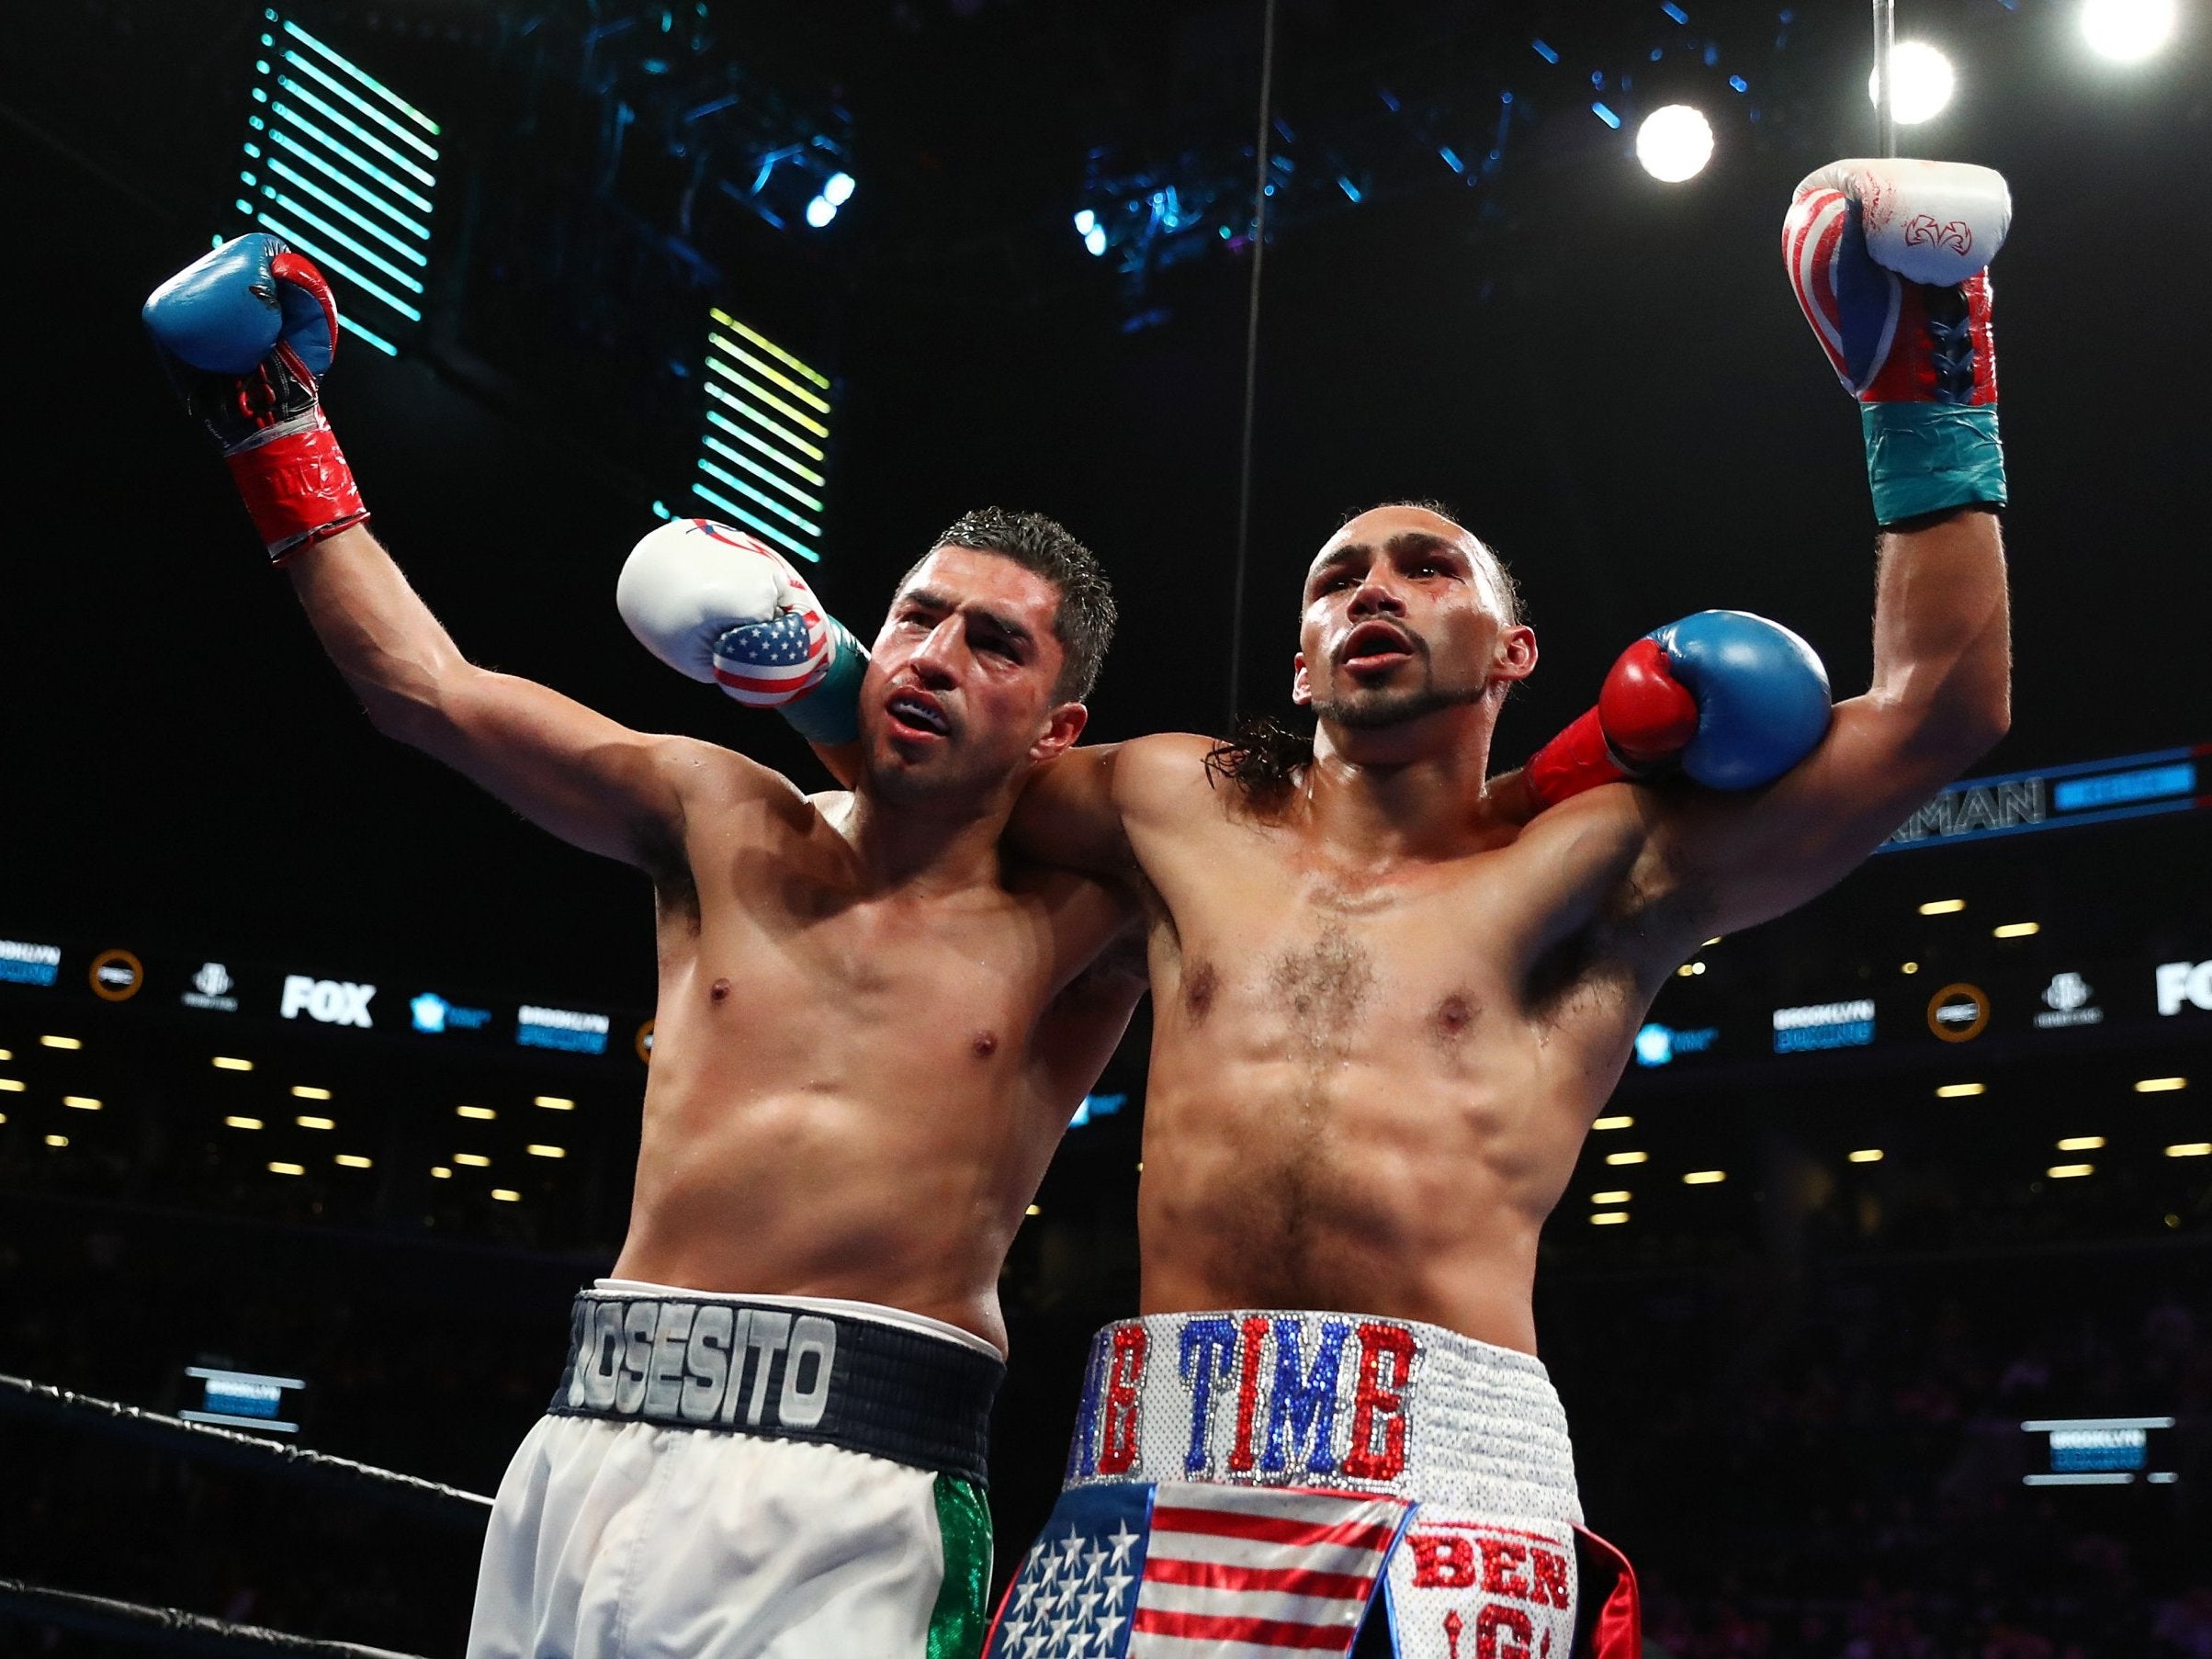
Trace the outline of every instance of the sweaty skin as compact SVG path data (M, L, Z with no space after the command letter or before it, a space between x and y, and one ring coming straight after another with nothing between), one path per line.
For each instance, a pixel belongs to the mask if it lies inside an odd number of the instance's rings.
M1506 619L1485 548L1458 525L1420 509L1392 506L1356 518L1322 549L1307 577L1293 695L1319 708L1315 759L1273 808L1204 767L1211 739L1175 734L1071 751L1040 770L1015 817L1026 850L1129 881L1146 902L1155 1020L1139 1202L1144 1312L1275 1306L1353 1311L1432 1322L1485 1341L1534 1353L1531 1300L1537 1242L1659 986L1701 940L1778 915L1833 884L2003 731L2009 675L2003 561L1993 516L1969 511L1883 539L1872 690L1841 705L1823 745L1777 785L1742 796L1616 783L1529 820L1518 776L1484 781L1499 694L1535 665L1534 636Z
M1144 983L1127 949L1128 903L1099 880L1021 863L999 847L1013 796L1035 762L1074 741L1085 711L1052 695L1062 656L1051 630L1056 590L1011 560L958 547L936 549L896 599L863 685L856 790L811 796L747 758L703 741L634 732L540 685L470 666L367 530L354 527L309 550L288 567L313 626L379 728L445 761L556 835L648 872L656 888L660 995L630 1224L615 1275L709 1291L846 1298L902 1308L958 1326L1005 1349L996 1282L1008 1247L1074 1109L1118 1043ZM923 699L945 730L903 723L891 710L901 696Z

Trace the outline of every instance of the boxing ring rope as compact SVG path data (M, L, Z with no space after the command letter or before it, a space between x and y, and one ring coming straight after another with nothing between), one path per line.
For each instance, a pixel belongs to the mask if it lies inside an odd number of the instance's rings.
M403 1507L446 1524L481 1527L492 1505L491 1498L422 1478L214 1426L197 1423L15 1376L0 1374L0 1412L74 1426L220 1463L328 1486ZM0 1617L158 1646L169 1651L234 1656L299 1655L306 1659L414 1659L410 1655L353 1643L308 1638L171 1608L148 1606L0 1576Z
M481 1523L493 1505L491 1498L418 1477L214 1426L199 1424L14 1376L0 1374L0 1411L73 1423L87 1419L111 1434L217 1462L324 1484L426 1511L453 1524Z
M297 1655L304 1659L416 1659L394 1651L340 1642L309 1638L173 1608L152 1607L0 1577L0 1619L13 1618L97 1636L154 1643L171 1652L246 1656Z

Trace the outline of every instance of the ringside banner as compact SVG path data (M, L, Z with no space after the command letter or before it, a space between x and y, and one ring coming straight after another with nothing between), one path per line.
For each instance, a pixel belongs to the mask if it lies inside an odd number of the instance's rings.
M633 1044L610 1043L609 1033L641 1029L649 1010L554 1006L538 997L478 995L448 985L442 976L370 976L327 963L254 963L215 947L170 952L118 943L113 934L96 942L0 937L0 991L53 1006L56 998L85 999L214 1032L257 1020L347 1043L384 1036L425 1045L458 1044L557 1050L581 1060L640 1066L646 1055Z

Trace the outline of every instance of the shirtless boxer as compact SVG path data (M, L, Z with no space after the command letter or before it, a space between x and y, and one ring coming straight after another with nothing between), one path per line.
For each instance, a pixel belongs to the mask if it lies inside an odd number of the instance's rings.
M660 993L630 1226L612 1277L579 1295L561 1386L502 1481L485 1548L468 1652L480 1657L674 1653L701 1659L941 1659L977 1648L991 1558L983 1486L988 1419L1006 1347L996 1279L1054 1147L1123 1033L1143 979L1100 954L1126 922L1125 900L1091 879L1021 866L999 852L1001 827L1027 772L1076 739L1113 613L1091 556L1049 520L985 514L958 524L903 582L871 662L815 607L797 576L755 543L692 524L667 526L624 574L623 609L658 651L757 702L787 698L826 678L858 694L857 733L802 725L818 740L858 736L858 787L815 796L739 754L694 739L637 733L542 686L470 665L362 525L367 515L316 401L337 335L326 285L273 236L229 243L156 290L146 319L192 409L222 446L265 542L378 728L449 764L555 835L645 871L656 889ZM755 653L706 630L672 587L711 545L717 602L772 638Z
M1484 778L1501 695L1535 667L1536 644L1489 549L1463 527L1427 510L1389 506L1357 516L1325 545L1306 573L1292 694L1319 721L1310 751L1170 735L1067 752L1039 771L1016 815L1017 841L1054 861L1130 879L1147 896L1155 1030L1139 1201L1143 1314L1096 1339L1061 1504L1008 1595L989 1652L1009 1657L1346 1651L1379 1582L1397 1651L1441 1659L1563 1659L1575 1638L1577 1502L1565 1422L1536 1350L1531 1299L1538 1240L1655 993L1700 941L1775 917L1833 885L2006 729L2008 614L1996 508L2004 501L1984 274L2010 213L2002 179L1979 167L1877 162L1840 164L1805 181L1785 227L1793 282L1839 374L1861 401L1880 539L1871 689L1839 706L1819 748L1773 787L1733 796L1669 785L1596 787L1519 826ZM1616 1599L1601 1614L1603 1652L1634 1652L1633 1605ZM1672 665L1683 641L1665 629L1654 643Z

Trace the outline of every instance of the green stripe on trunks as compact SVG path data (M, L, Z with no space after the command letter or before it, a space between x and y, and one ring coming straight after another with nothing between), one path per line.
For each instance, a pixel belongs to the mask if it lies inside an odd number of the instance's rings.
M981 1650L987 1629L987 1597L992 1561L991 1522L982 1489L972 1483L941 1473L934 1477L934 1495L942 1543L943 1574L928 1631L926 1659L975 1659Z

